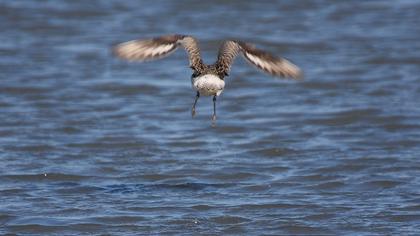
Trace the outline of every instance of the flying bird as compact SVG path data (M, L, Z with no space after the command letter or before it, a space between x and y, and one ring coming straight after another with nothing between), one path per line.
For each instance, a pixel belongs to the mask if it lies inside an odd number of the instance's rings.
M196 113L196 105L200 96L213 96L213 110L212 121L216 121L216 97L220 95L224 89L225 85L225 77L229 76L229 72L233 62L237 55L240 54L251 64L263 71L273 76L298 79L302 78L302 72L298 67L286 59L274 56L269 53L256 48L254 45L236 40L230 40L224 41L219 50L217 59L215 63L210 65L204 63L201 57L197 39L191 36L174 34L162 36L150 39L142 39L125 42L117 45L113 48L114 54L120 58L131 61L147 61L162 58L168 56L181 46L186 50L189 60L189 65L192 70L191 80L192 86L196 93L195 99L192 108L192 118Z

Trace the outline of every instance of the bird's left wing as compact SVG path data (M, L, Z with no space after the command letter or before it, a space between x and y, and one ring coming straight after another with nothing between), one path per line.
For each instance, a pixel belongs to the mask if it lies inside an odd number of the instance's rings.
M150 39L140 40L134 40L122 43L117 45L113 48L114 54L123 59L134 61L144 61L157 59L165 57L169 55L177 49L180 45L184 47L188 54L189 59L190 67L195 68L200 68L203 64L201 59L199 47L196 39L190 36L184 35L166 35L164 36L158 37Z

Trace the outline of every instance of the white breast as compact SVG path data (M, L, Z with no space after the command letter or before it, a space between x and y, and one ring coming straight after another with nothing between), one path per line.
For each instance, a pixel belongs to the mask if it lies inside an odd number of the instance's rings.
M212 74L206 74L201 76L193 78L192 79L192 85L194 89L198 91L201 95L208 96L212 96L214 95L219 96L223 90L225 85L225 82L217 76Z

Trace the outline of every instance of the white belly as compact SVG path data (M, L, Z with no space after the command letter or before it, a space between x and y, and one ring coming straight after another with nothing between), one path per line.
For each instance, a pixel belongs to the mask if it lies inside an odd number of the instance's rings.
M213 95L219 96L222 92L224 88L225 84L224 80L220 79L218 76L210 74L206 74L195 78L192 78L192 85L194 89L198 91L200 95L209 96L215 96Z

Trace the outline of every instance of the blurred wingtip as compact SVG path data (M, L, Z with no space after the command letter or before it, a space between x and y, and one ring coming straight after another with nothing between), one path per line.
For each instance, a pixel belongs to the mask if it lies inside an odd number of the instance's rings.
M291 77L294 79L297 80L304 80L305 78L303 71L299 68L298 69L298 70L295 76Z
M302 70L296 65L288 60L283 58L281 61L281 69L282 75L283 77L287 77L296 80L302 80L304 79L304 75Z

